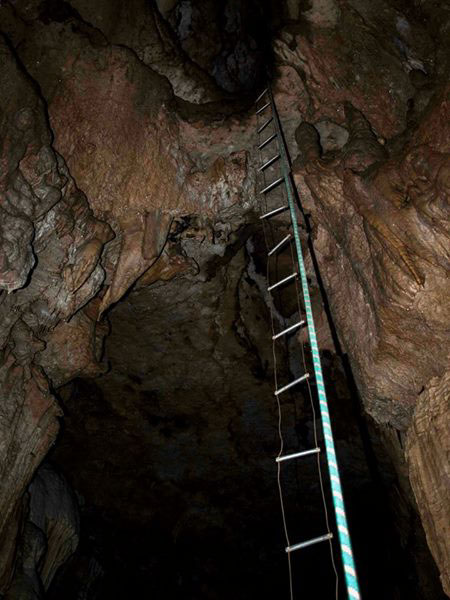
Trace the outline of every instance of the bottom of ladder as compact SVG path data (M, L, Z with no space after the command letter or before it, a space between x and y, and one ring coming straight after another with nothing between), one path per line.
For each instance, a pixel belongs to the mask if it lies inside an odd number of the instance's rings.
M332 533L327 533L327 534L296 544L286 547L285 550L288 553L300 549L319 543L323 541L330 540L334 537Z

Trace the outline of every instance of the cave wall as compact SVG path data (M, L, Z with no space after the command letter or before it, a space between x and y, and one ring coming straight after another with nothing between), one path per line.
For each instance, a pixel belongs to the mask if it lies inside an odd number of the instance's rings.
M254 123L243 100L250 72L264 66L247 14L231 11L228 30L217 38L218 22L213 3L206 3L212 31L195 34L204 17L195 2L149 4L141 2L27 2L19 0L0 5L2 79L5 83L1 100L1 210L0 319L2 396L0 462L3 471L0 492L0 583L3 591L11 579L17 543L27 510L25 488L56 438L61 410L51 390L77 377L98 375L108 367L102 359L103 339L110 329L102 316L137 282L142 287L200 270L196 244L167 243L173 230L183 229L188 218L196 217L195 235L211 253L224 254L244 222L253 219L254 176L252 151ZM386 439L399 473L409 472L399 493L418 509L447 593L450 588L447 569L450 537L441 532L448 520L448 465L446 461L448 382L446 378L448 233L445 216L448 193L448 53L445 42L449 27L447 7L436 3L313 1L309 3L288 2L275 12L281 28L272 28L274 91L294 163L294 174L304 209L310 214L315 248L339 338L351 362L364 407Z
M197 117L182 119L176 115L173 93L166 79L145 66L131 49L109 44L103 34L86 23L67 3L5 3L0 7L2 28L6 35L2 40L2 124L1 287L2 390L1 501L1 579L3 591L12 576L17 534L27 508L21 498L35 471L56 438L62 413L51 390L80 374L91 376L103 372L107 365L101 360L103 339L108 330L107 322L98 320L159 257L157 271L146 280L171 278L177 273L196 268L195 261L173 246L170 253L163 251L172 221L197 213L204 222L234 217L233 225L221 234L225 237L240 226L251 206L247 196L253 177L247 173L247 157L238 140L236 150L228 143L229 131L237 119L205 129ZM217 145L209 147L216 135Z
M443 516L448 500L447 436L441 434L448 426L448 252L449 130L448 49L444 40L449 31L448 9L430 4L403 6L399 3L364 3L314 2L295 26L287 27L275 41L277 73L275 96L294 160L293 171L303 208L310 216L314 246L333 318L344 350L348 355L365 410L374 419L386 440L399 439L399 443L386 442L400 473L407 467L415 498L410 493L408 481L405 477L402 495L418 505L430 547L440 568L444 589L449 593L447 570L449 515ZM433 444L433 459L425 452L426 439ZM409 449L405 465L404 443ZM442 537L435 527L444 527ZM431 425L426 434L424 423Z

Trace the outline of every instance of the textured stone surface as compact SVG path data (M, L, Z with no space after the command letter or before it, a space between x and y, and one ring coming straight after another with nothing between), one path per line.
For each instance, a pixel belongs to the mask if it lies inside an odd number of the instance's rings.
M2 388L2 400L1 419L2 435L1 452L2 482L0 500L2 508L0 525L2 537L1 568L5 578L14 550L14 538L20 517L21 497L34 472L56 436L58 429L58 423L56 417L62 414L49 390L48 383L42 371L36 366L22 366L16 362L14 355L11 353L2 365L0 377Z
M255 84L264 51L254 31L259 20L246 4L205 2L203 12L198 1L144 3L17 0L0 4L1 28L8 39L0 44L2 91L0 102L0 373L2 388L0 411L0 591L5 589L13 570L17 535L24 517L23 493L56 436L60 410L50 390L75 378L103 373L102 346L108 328L103 315L135 286L145 295L148 286L187 276L197 296L224 292L209 283L241 244L242 226L253 219L254 161L249 154L255 123L239 103L216 103L231 98L225 91L245 90ZM431 444L425 423L432 419L437 432L445 432L445 371L448 367L448 268L449 112L447 78L449 21L446 3L316 0L304 5L292 1L272 9L276 99L294 161L294 173L305 210L310 214L316 253L339 338L349 358L365 408L377 424L374 435L397 470L399 527L407 533L413 504L400 441L407 432L408 471L428 540L448 592L448 538L440 525L448 518L444 434ZM33 565L24 574L31 594L41 595L34 565L41 562L42 540L28 524L22 535ZM253 341L246 338L245 354L234 353L236 338L223 352L231 352L238 373L242 357L254 353ZM321 343L332 349L318 294L313 305L322 322ZM136 409L125 399L123 405L110 399L121 419ZM203 352L191 324L186 334L196 352ZM101 572L92 556L86 564ZM285 297L290 309L296 298ZM158 303L167 302L162 289Z
M443 44L449 25L448 13L444 7L439 18L416 6L403 16L387 2L381 4L314 2L305 16L311 26L305 33L292 30L283 32L275 43L278 67L275 95L293 157L295 178L304 208L312 220L314 245L339 338L350 359L366 411L378 422L407 433L414 458L408 458L411 480L432 552L442 573L443 581L447 582L448 535L441 535L443 521L448 519L448 490L444 489L448 462L443 446L429 447L430 461L423 462L413 411L419 401L419 414L431 414L448 403L445 388L434 389L440 400L432 399L424 392L436 379L440 380L448 369L448 304L449 232L448 221L449 169L449 95L444 74L448 69L448 52ZM327 121L333 123L343 137L341 142L333 145L325 138ZM401 476L403 501L409 503L408 479ZM449 417L441 416L443 428Z
M16 561L14 577L5 596L6 600L41 600L44 596L44 589L39 574L39 569L46 551L46 541L44 532L28 520L23 529L18 556Z
M97 322L103 310L116 301L141 277L164 251L156 273L146 278L172 278L176 273L191 268L191 261L173 246L169 254L164 248L172 220L202 210L209 220L225 209L238 214L238 224L242 219L242 181L247 179L246 152L237 153L228 166L218 150L197 166L181 147L179 123L164 105L171 99L170 87L163 79L142 65L130 50L109 47L101 34L82 22L65 4L61 13L40 12L34 4L17 3L13 10L10 4L1 7L2 23L13 44L22 46L21 59L39 84L52 113L49 121L57 136L53 141L43 101L8 44L2 42L2 80L8 82L2 93L1 200L1 285L6 291L0 297L0 328L2 396L0 462L3 474L0 496L0 574L3 589L11 574L22 509L21 497L35 470L56 437L61 412L50 391L47 375L56 386L82 374L93 376L106 368L101 361L102 340L109 327ZM90 203L75 184L72 175L76 176L90 197ZM66 154L70 172L55 146ZM195 133L200 126L189 125ZM251 177L245 187L251 189Z
M38 469L28 490L29 500L28 514L19 548L17 562L13 580L6 595L6 600L37 600L43 598L58 569L76 550L79 539L79 522L78 509L72 492L63 478L45 463Z
M40 574L44 588L48 588L57 570L75 550L78 544L79 536L79 519L77 506L73 493L63 478L48 466L44 464L37 472L29 488L30 502L28 520L46 534L46 553L40 570Z
M57 434L60 410L50 390L48 379L39 364L38 354L45 348L45 341L61 320L69 317L98 292L104 277L103 269L97 264L103 244L112 237L110 227L93 218L85 198L74 185L60 156L51 147L51 135L46 122L44 108L31 81L23 73L6 44L2 42L2 79L8 82L2 95L2 184L1 197L2 225L7 225L2 238L2 288L11 293L0 295L0 336L2 351L0 374L2 384L0 461L2 472L2 485L0 489L0 537L5 536L0 553L0 576L3 584L8 578L9 565L15 549L14 537L20 520L21 497L32 476Z
M406 450L410 479L416 498L431 551L441 569L441 578L444 590L450 596L450 550L448 545L450 521L449 507L450 503L450 468L448 458L450 454L450 423L449 419L450 399L450 377L447 372L442 378L433 378L419 397L411 426L408 432Z
M98 32L81 25L79 20L72 16L63 22L33 22L27 38L21 44L21 57L33 75L41 84L48 102L50 122L55 135L55 146L65 158L72 175L88 197L95 215L109 222L118 238L107 250L105 260L107 281L110 285L99 308L100 314L118 299L155 261L162 249L174 217L201 212L208 218L241 202L242 184L247 178L246 152L238 153L226 162L219 149L208 152L208 169L184 149L185 125L172 113L174 106L170 88L165 79L144 66L131 51L123 47L109 46L98 42ZM212 127L223 130L222 137L229 137L230 125ZM56 55L51 51L56 43L62 44L63 51ZM92 244L84 250L87 261L95 249ZM224 147L225 156L231 154L229 147ZM201 123L189 129L194 134ZM42 60L33 61L37 51ZM89 42L83 34L87 30L90 35ZM251 179L244 189L248 193ZM196 142L189 136L188 143Z
M446 102L438 100L426 126L419 130L400 159L383 160L385 155L361 115L348 110L350 136L340 158L316 160L297 170L296 175L306 210L310 211L317 226L315 246L320 255L321 270L329 291L330 301L345 349L352 358L354 371L368 411L379 421L388 421L399 429L406 429L419 392L431 377L440 374L447 367L447 356L442 351L448 338L447 325L449 317L444 300L448 289L446 274L447 262L448 231L445 226L444 188L449 158L438 144L439 136L424 145L422 135L432 127L438 132L446 126L442 119ZM363 173L372 164L370 173ZM424 343L428 352L423 356ZM375 162L383 163L376 169Z

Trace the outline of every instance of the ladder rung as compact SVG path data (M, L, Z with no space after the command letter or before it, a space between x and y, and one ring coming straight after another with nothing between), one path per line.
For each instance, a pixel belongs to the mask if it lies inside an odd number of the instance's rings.
M262 194L261 195L266 193L270 191L281 183L284 179L284 177L280 177L268 185L258 193Z
M288 241L291 239L291 235L290 233L284 238L275 246L268 252L268 256L270 256L272 255L281 247Z
M270 101L268 102L262 107L258 110L256 111L256 115L257 115L263 112L266 108L270 106Z
M255 102L256 105L263 97L267 92L268 90L268 88L265 88L258 97Z
M281 462L309 455L320 453L320 451L321 451L319 447L287 455L277 457L275 462Z
M329 540L333 538L333 533L329 533L322 536L300 543L290 546L286 547L285 550L287 553L300 549L310 546L323 541Z
M287 328L273 336L272 335L272 340L275 340L285 335L306 323L305 320L302 320Z
M259 134L272 122L273 118L274 117L270 117L263 125L258 128L257 133Z
M258 146L259 150L260 150L266 146L268 144L274 139L277 137L277 133L274 133L261 144Z
M306 373L306 374L299 378L293 381L285 386L274 392L274 395L277 396L283 392L289 389L299 383L309 378L309 373Z
M288 204L280 207L271 211L260 216L260 219L264 219L274 215L283 211L289 208Z
M264 170L270 166L277 160L280 158L280 154L277 154L274 156L261 166L258 169L260 172Z
M295 272L290 275L279 281L271 286L268 287L268 291L271 291L281 285L297 277L298 273L296 272Z

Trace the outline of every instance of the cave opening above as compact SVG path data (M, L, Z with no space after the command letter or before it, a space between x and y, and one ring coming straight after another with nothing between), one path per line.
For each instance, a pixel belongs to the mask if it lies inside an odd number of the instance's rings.
M279 12L270 0L256 1L198 0L193 2L158 2L159 10L186 55L197 65L212 76L220 88L232 94L241 93L245 94L257 90L265 81L272 68L273 57L272 48L272 29L280 17L274 18L274 14Z

